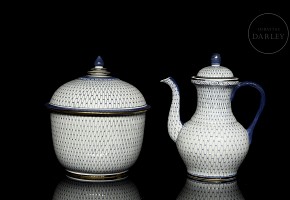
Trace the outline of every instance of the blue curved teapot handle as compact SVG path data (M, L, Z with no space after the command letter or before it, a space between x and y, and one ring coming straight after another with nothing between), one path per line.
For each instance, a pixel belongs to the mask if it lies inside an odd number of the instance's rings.
M259 108L252 123L250 125L247 130L249 137L250 144L252 140L253 131L256 124L264 108L266 99L265 97L265 93L262 87L256 83L248 81L243 81L245 82L240 82L233 90L231 94L231 101L232 101L235 95L237 90L242 87L245 86L250 86L256 89L260 92L261 97L260 104Z

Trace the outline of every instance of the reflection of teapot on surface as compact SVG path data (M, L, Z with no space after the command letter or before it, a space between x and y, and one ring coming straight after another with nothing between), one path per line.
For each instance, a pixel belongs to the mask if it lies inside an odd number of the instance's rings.
M168 131L170 136L176 143L178 151L186 166L189 177L199 180L209 181L214 180L227 181L235 178L239 167L247 154L252 137L253 130L264 107L265 101L265 97L264 90L256 83L247 81L243 82L239 82L238 80L229 69L220 65L220 54L214 54L211 59L212 65L202 69L198 72L197 76L193 76L191 81L195 86L197 90L197 105L195 113L189 121L184 124L180 121L180 96L178 87L174 80L170 77L160 81L169 85L172 91L172 101L168 118ZM258 89L261 95L261 100L259 109L251 125L246 129L238 122L232 112L231 105L231 100L239 88L245 86L250 86Z
M187 178L186 182L184 186L179 194L177 198L177 200L184 200L182 199L191 200L189 199L196 200L203 200L205 199L209 200L213 199L214 200L218 199L225 200L242 200L246 199L243 196L241 191L238 186L237 181L233 181L222 183L215 183L201 182L193 180Z
M69 178L65 178L57 185L53 196L53 200L77 200L106 199L113 199L115 200L120 199L137 200L141 199L139 192L135 184L127 178L125 179L113 181L104 181L94 182L76 181Z

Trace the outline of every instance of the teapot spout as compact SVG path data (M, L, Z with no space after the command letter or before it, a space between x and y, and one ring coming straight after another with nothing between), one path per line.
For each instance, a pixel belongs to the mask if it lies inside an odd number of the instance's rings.
M172 100L170 110L169 112L167 125L169 134L171 138L175 143L177 139L179 132L180 132L183 125L180 119L180 95L178 86L175 81L172 77L168 77L168 78L161 80L161 82L165 83L170 86L170 87L172 91Z

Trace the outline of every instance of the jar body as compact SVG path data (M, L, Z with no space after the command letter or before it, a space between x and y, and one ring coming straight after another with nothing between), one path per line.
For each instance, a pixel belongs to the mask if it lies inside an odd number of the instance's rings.
M133 115L119 116L89 116L73 115L57 113L51 113L51 118L52 136L55 153L59 161L64 168L71 173L80 175L81 176L116 175L126 172L136 161L140 153L142 146L145 122L145 113Z
M187 171L190 177L199 179L208 178L230 178L235 177L239 167L246 156L249 148L249 139L247 130L238 122L232 113L231 107L230 96L233 86L218 86L196 85L198 98L196 111L190 120L184 124L179 134L176 142L178 150L187 168Z

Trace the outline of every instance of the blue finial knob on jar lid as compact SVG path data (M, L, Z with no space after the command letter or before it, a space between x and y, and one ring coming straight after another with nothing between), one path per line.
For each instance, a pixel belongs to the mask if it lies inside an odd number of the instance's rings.
M91 77L109 77L107 76L111 73L109 72L108 72L106 68L102 67L104 66L104 62L102 58L100 57L102 56L98 56L95 61L94 64L95 67L91 69L88 73Z
M221 61L221 57L219 53L214 53L211 58L211 65L214 66L220 66Z
M94 65L97 66L104 66L104 62L102 58L100 57L102 56L98 56L95 61Z

